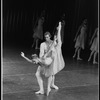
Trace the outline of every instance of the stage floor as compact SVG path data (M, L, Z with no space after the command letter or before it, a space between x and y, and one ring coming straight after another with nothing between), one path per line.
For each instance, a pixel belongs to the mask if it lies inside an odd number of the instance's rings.
M99 65L94 65L90 62L91 63L84 61L78 61L75 59L68 57L64 57L64 58L66 65L64 69L56 75L55 83L59 88L59 90L56 90L52 89L49 96L47 98L46 94L42 95L37 95L36 96L35 91L38 91L39 89L35 75L36 69L37 69L37 65L35 65L26 61L25 59L20 56L20 51L22 51L22 48L21 50L13 49L6 50L6 48L3 53L3 67L2 65L3 73L3 100L99 100L99 94L98 96L99 86L98 88L99 83L98 66ZM47 79L43 77L44 83L45 93L46 91ZM24 50L25 53L27 57L30 57L31 53L30 51L30 53L26 50Z

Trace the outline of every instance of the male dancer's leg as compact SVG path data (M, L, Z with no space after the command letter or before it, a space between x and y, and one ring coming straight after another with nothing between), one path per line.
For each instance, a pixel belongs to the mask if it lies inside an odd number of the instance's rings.
M49 78L48 76L48 81L47 92L47 96L48 96L51 90L50 85L51 87L52 77L51 75Z
M43 82L40 71L40 66L39 66L36 73L36 77L39 85L40 90L34 93L39 94L44 94Z
M55 75L52 75L52 78L51 87L58 90L59 89L54 83L55 79Z

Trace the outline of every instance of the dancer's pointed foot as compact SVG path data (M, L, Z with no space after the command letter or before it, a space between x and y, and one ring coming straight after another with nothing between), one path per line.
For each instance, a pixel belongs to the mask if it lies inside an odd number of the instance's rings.
M75 58L75 55L73 55L73 58Z
M50 87L47 91L47 96L48 96L51 90L51 89Z
M54 85L51 86L51 87L57 90L59 89L58 86Z
M98 62L94 61L93 60L93 64L98 64Z
M81 58L77 58L77 60L83 60Z
M37 46L35 49L39 49Z
M42 90L35 92L35 94L44 94L44 91L40 91Z

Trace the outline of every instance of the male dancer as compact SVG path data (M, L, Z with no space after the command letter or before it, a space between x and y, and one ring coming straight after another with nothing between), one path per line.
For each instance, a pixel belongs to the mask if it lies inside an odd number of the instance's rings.
M40 48L40 52L38 60L36 59L34 59L34 57L37 58L37 56L35 55L33 55L33 59L31 60L26 57L25 56L23 52L22 51L21 56L25 58L27 61L31 62L35 62L36 63L40 62L42 64L39 64L38 68L35 75L36 75L36 76L40 89L40 90L34 93L39 94L44 94L43 82L41 74L44 74L47 78L48 76L48 84L47 95L49 95L49 93L51 90L50 86L51 87L55 89L59 89L58 88L54 83L55 77L52 73L53 72L51 67L49 63L49 68L48 66L44 67L46 66L43 67L43 60L41 59L45 59L45 54L49 51L51 46L52 46L53 42L50 38L51 38L51 34L48 32L46 32L44 36L45 36L46 41L42 43L41 44ZM48 58L51 56L52 56L52 52L50 52L48 56ZM49 58L48 60L50 61L46 61L48 62L46 63L51 62Z

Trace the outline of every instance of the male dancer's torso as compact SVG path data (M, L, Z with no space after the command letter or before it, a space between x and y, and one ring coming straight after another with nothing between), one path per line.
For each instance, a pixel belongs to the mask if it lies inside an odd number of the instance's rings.
M51 46L52 46L53 41L51 40L49 41L45 41L45 44L44 55L49 51ZM51 56L51 52L46 56L49 57Z

